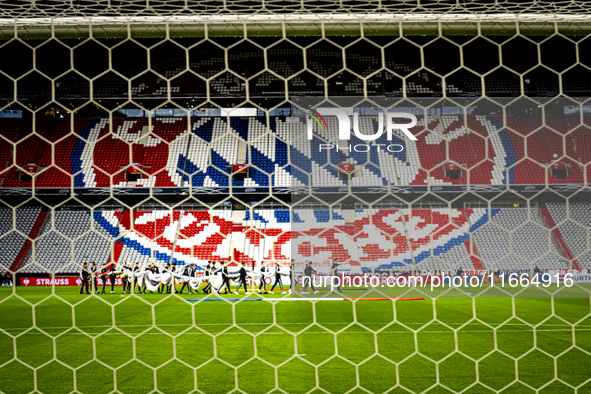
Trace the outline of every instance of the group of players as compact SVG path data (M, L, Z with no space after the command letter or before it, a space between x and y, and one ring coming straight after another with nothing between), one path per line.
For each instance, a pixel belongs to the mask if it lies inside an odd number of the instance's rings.
M292 284L295 283L295 259L283 270L279 262L275 262L275 267L268 267L268 263L263 261L257 270L249 270L244 263L238 265L238 271L230 271L228 261L217 262L209 261L204 269L200 269L193 263L183 266L167 263L163 266L152 262L142 265L138 262L133 265L125 262L117 264L109 263L99 268L94 262L90 269L85 262L79 276L81 280L80 294L90 294L90 287L98 294L104 294L108 277L111 285L111 293L115 293L115 283L117 278L121 279L123 286L123 294L131 293L133 289L136 294L143 294L154 292L168 294L172 292L182 294L186 286L189 294L198 293L204 283L203 293L227 294L232 293L237 295L239 289L243 287L246 295L250 294L247 288L247 277L254 281L259 280L260 284L257 293L272 294L276 286L281 290L281 294L289 294L292 290L284 290L281 276L289 276ZM268 293L265 279L270 277L276 279ZM102 278L102 289L99 291L98 278ZM231 281L237 283L233 293L231 289ZM176 286L182 284L181 290L179 292Z
M4 272L6 273L0 273L0 285L3 286L12 286L12 276L9 271Z

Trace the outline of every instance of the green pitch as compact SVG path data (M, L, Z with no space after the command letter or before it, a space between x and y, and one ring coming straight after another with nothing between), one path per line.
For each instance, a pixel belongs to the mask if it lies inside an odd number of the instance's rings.
M452 292L441 298L412 301L226 302L185 302L186 296L151 294L134 296L122 295L120 286L115 295L81 296L76 288L56 287L54 297L50 288L15 288L2 287L0 293L0 391L7 393L68 393L75 390L82 393L149 393L156 390L163 393L226 393L230 392L263 393L349 392L432 393L591 393L591 321L590 298L519 298L501 297L501 293L489 293L487 298L466 298ZM406 296L426 296L418 291L410 291Z

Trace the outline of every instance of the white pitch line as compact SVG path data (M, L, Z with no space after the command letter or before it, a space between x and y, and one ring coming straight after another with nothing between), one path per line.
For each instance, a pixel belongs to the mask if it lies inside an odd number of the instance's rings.
M147 324L125 324L98 326L66 326L62 327L58 326L32 327L3 328L4 331L23 331L32 328L39 328L43 330L62 330L74 328L80 329L95 328L128 328L151 327L155 328L160 327L193 327L197 328L201 326L217 327L246 326L270 326L274 323L238 323L234 324L230 323L226 324L221 323L185 324L180 323L174 324L159 324L155 325ZM277 323L276 326L289 325L304 325L308 326L314 324L321 325L337 325L346 326L352 323L337 323L333 322L321 323L309 323L297 322L295 323ZM544 324L544 327L567 327L567 324ZM591 324L579 324L574 328L579 331L587 331L578 327L591 327ZM507 323L502 326L514 326L529 327L527 324ZM481 330L467 331L460 330L462 332L482 332L492 330L487 327ZM402 323L405 325L426 325L422 323ZM448 325L462 325L466 323L445 323ZM365 325L379 324L383 323L365 323ZM496 329L502 332L508 331L501 328ZM519 331L534 331L532 330L516 330ZM546 331L538 329L535 331ZM435 331L425 331L428 332L437 332ZM573 328L569 328L565 330L570 330ZM499 327L498 325L492 327Z
M263 298L262 301L271 301L269 302L276 301L340 301L349 300L353 301L355 299L343 298L325 298L319 297L321 298Z
M345 332L337 334L325 331L306 331L294 335L313 334L318 334L339 335L343 334L358 335L364 335L373 334L375 333L351 332ZM254 334L242 332L229 332L221 334L211 334L215 336L220 335L293 335L287 332L267 332L259 334ZM572 332L572 329L549 329L547 330L536 330L536 332ZM393 331L381 331L380 333L410 334L414 334L416 332L410 332L403 330L397 331L391 330ZM527 332L534 332L534 330L503 330L502 332L522 333ZM187 332L180 335L205 335L210 336L210 334L199 332ZM177 334L159 333L149 332L140 335L179 335ZM126 333L116 332L106 332L101 335L126 335ZM441 330L439 331L426 331L423 333L451 333L450 329L445 331ZM471 330L467 331L460 331L463 333L482 333L487 331L481 330ZM100 332L94 333L88 333L74 332L68 334L82 335L102 334ZM32 333L28 333L25 335L47 335L39 332L33 332ZM591 329L581 329L580 331L591 331Z
M246 322L242 323L226 323L207 323L185 324L179 323L148 325L99 325L59 326L46 326L11 328L2 328L6 331L17 330L26 330L32 328L48 329L95 328L123 328L146 327L189 327L212 326L221 326L223 327L236 325L237 326L254 325L252 326L267 325L273 325L272 321L268 323L262 322ZM276 323L276 326L289 325L306 325L306 326L314 324L321 325L341 325L345 326L354 322L347 323L329 322L309 322L296 322L292 323L286 322L284 323ZM502 326L522 326L529 327L529 325L522 323L507 323ZM542 324L546 327L564 327L568 324ZM425 325L425 323L412 322L410 323L401 323L405 325ZM463 322L456 323L444 323L447 325L461 325L466 324ZM377 323L360 323L367 325L379 324L381 325L385 323L375 322ZM591 327L591 325L580 324L575 327ZM486 328L479 331L485 331L490 329L487 326ZM501 325L491 325L494 327L498 327ZM397 324L400 322L395 322L393 323Z

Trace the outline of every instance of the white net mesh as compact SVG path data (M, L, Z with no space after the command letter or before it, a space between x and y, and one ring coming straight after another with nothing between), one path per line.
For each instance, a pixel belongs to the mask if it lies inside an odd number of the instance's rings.
M579 15L588 13L588 2L584 1L482 1L366 1L273 1L227 1L223 0L201 1L159 1L155 0L141 1L59 1L33 1L25 3L17 1L3 1L2 16L7 18L80 17L100 17L104 16L125 17L142 16L146 17L167 16L232 14L248 16L260 14L325 14L357 13L362 14L432 14L439 15L464 13L478 15L503 14L542 14L551 15L556 14Z
M3 21L0 69L0 159L2 206L0 213L1 266L19 286L2 288L0 303L0 391L5 392L250 392L386 392L524 392L582 392L589 387L589 286L580 282L564 292L563 286L446 290L369 288L346 294L351 297L426 297L426 301L294 301L290 300L191 302L179 295L119 294L83 298L63 284L75 284L83 264L125 263L184 266L226 260L258 269L264 259L274 268L296 258L298 278L304 260L313 260L319 276L330 276L330 260L339 259L343 275L463 272L498 275L575 272L582 282L591 266L588 182L591 147L589 143L589 65L585 2L428 2L160 2L43 2L0 2ZM327 118L328 128L313 124L317 139L293 138L293 130L304 125L290 115L295 96L323 98L336 95L391 100L380 106L417 114L416 145L395 134L405 152L321 152L319 144L339 145L334 119ZM344 14L342 21L313 23L300 15L318 12ZM374 133L379 115L368 110L359 116L363 133ZM419 25L396 23L379 13L403 13L393 20L416 19ZM262 23L269 14L298 14ZM470 35L444 35L466 28ZM493 20L508 22L497 31ZM242 13L259 21L242 22ZM571 17L583 24L564 24Z

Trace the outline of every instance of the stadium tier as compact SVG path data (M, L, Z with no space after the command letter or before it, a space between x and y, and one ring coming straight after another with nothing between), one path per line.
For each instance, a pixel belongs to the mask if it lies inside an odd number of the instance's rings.
M293 209L291 216L289 210L255 210L253 218L249 211L214 210L95 211L54 210L52 215L38 207L26 207L16 211L19 232L9 231L13 218L10 210L0 210L4 240L12 240L3 254L6 268L17 269L22 268L22 272L44 272L53 273L76 272L81 263L133 262L147 263L151 261L184 265L193 262L202 267L208 261L232 260L231 264L281 260L314 261L320 273L329 270L328 262L336 258L354 274L376 270L404 271L421 270L435 271L470 270L530 271L536 265L541 269L567 269L571 261L574 268L591 268L591 254L585 252L584 235L591 227L591 204L577 203L570 206L571 215L576 215L578 221L566 220L566 204L552 203L542 207L523 208L515 207L485 209L481 208L451 209L362 209L343 211L339 209ZM22 234L28 235L34 242L26 241Z
M420 96L443 95L450 97L513 95L517 93L532 96L554 96L560 93L575 96L590 90L588 44L584 42L578 47L562 34L549 38L518 38L511 40L507 37L494 35L476 40L459 34L438 38L410 35L402 39L369 35L362 39L347 34L317 40L304 37L291 37L286 41L254 37L239 43L228 37L210 37L206 40L175 37L170 41L138 37L117 46L111 41L98 38L74 45L71 51L61 46L56 39L40 51L36 60L41 67L16 82L17 91L8 83L0 91L0 98L12 98L15 94L20 101L52 96L51 78L56 79L55 96L58 100L87 98L100 99L129 97L135 100L166 98L183 100L205 97L284 97L286 90L292 95ZM16 78L34 67L30 48L14 43L3 48L3 56L20 58L19 68L13 70L11 65L2 66L10 76ZM547 67L538 68L538 57ZM72 64L77 72L68 73ZM555 56L559 51L563 56Z
M323 95L326 89L329 95L363 95L363 79L347 71L340 73L343 63L327 65L317 60L308 65L309 69L325 77L339 73L338 82L334 76L326 81L307 71L293 76L302 69L301 52L288 49L280 52L292 52L293 57L299 57L299 61L270 61L268 68L275 73L264 72L250 79L237 78L235 74L227 72L217 75L225 69L224 58L220 58L191 62L188 73L184 58L180 67L168 69L156 65L151 68L170 79L170 89L166 80L150 73L134 78L130 92L135 99L166 98L169 91L172 98L207 97L207 87L211 95L242 97L248 89L249 94L256 97L269 95L280 96L285 92L285 77L290 93L298 95ZM391 61L384 62L390 71L377 71L380 67L378 58L370 60L359 53L347 56L348 66L368 81L366 91L368 95L402 96L404 92L403 79L399 75L407 76L406 93L411 96L442 94L442 78L428 71L410 75L414 68ZM447 77L445 92L448 97L469 96L478 96L484 93L488 96L510 95L520 90L519 76L507 71L496 71L484 77L484 85L478 75L464 68ZM125 97L128 93L127 81L116 74L110 73L96 79L93 92L94 98ZM89 84L82 78L65 76L56 92L57 98L89 97ZM574 94L586 91L589 87L585 80L589 75L585 70L576 69L562 75L563 93ZM550 72L550 77L545 80L534 78L532 83L525 85L525 93L529 95L551 95L559 92L559 76ZM19 97L26 99L46 95L49 90L43 89L45 80L40 76L20 83ZM233 65L230 57L231 69L239 71L242 76L250 76L258 73L265 67L262 63L257 67L242 63L241 67ZM360 58L368 59L356 68L354 61ZM262 58L262 53L251 54L250 59ZM308 52L308 56L319 57L313 50ZM134 73L124 72L124 76L135 77ZM330 53L333 58L341 54ZM203 78L213 78L207 83ZM171 67L170 63L163 66Z
M507 185L583 184L585 172L591 176L591 144L586 126L576 127L580 115L547 116L545 125L535 116L508 116L505 123L501 115L466 116L443 115L419 117L417 125L409 130L418 137L415 143L395 133L392 141L388 141L385 134L371 143L369 151L351 151L339 148L336 119L327 118L328 129L315 129L316 135L312 140L304 139L305 123L289 122L287 117L253 117L231 118L216 117L184 118L133 118L93 119L76 119L72 126L67 119L41 119L35 125L36 134L30 135L33 125L30 119L3 119L1 128L0 188L31 188L34 174L35 188L83 187L87 188L126 187L223 187L234 186L257 187L321 186L448 185ZM360 116L360 129L365 134L374 134L378 128L377 116ZM350 175L339 170L339 164L352 164L354 169ZM400 152L384 149L388 144L399 144L405 148ZM352 135L350 145L365 144ZM243 165L247 165L246 176L236 177L236 173L244 170ZM591 121L590 115L584 115L585 122Z

